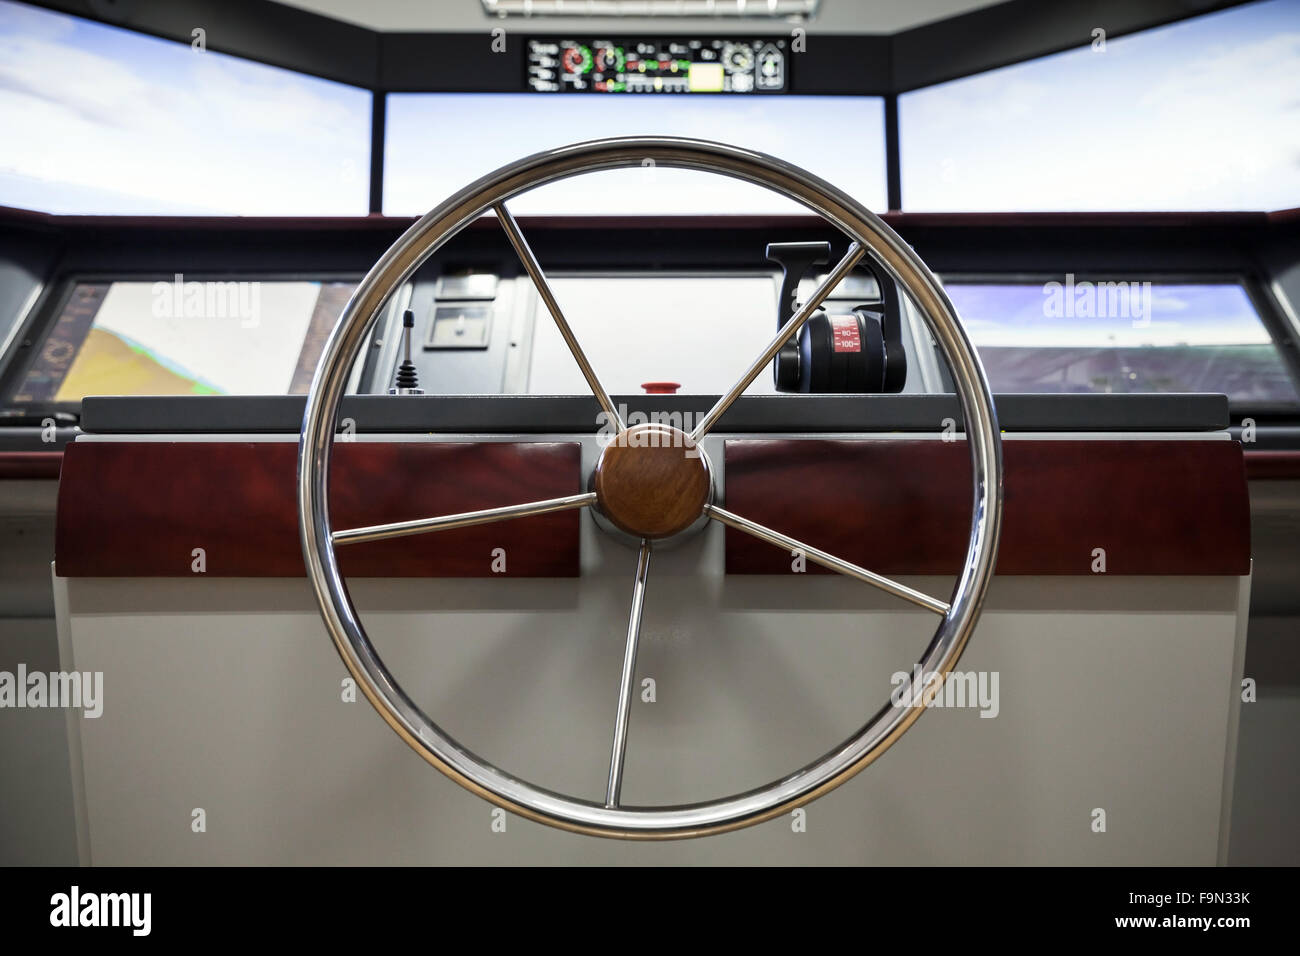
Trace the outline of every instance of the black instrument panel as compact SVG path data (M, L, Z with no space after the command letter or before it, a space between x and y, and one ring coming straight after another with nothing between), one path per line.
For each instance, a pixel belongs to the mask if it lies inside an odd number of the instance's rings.
M77 401L42 400L28 389L28 374L46 344L68 350L54 330L77 283L126 282L142 285L151 306L177 302L175 273L183 271L185 280L262 281L262 315L281 315L271 293L276 281L355 282L409 223L405 220L297 221L44 220L33 222L0 215L0 232L16 249L37 250L48 236L43 260L26 265L39 294L19 288L27 304L1 329L7 347L0 363L0 425L74 423L84 407ZM1286 233L1263 218L1204 216L1137 218L1123 230L1077 217L1038 217L1031 222L976 221L974 216L952 223L896 215L890 220L936 270L946 275L1003 274L1015 262L1018 274L1051 273L1087 254L1098 271L1117 270L1142 255L1151 270L1193 277L1213 265L1215 276L1229 271L1263 284L1251 271ZM524 364L529 343L511 336L520 328L515 287L521 277L519 263L494 222L472 224L419 272L408 303L422 320L412 350L427 365L428 383L449 382L448 389L464 395L523 390L502 388L514 361ZM553 274L636 271L668 274L708 264L710 274L749 274L772 268L762 254L770 240L843 242L832 229L811 219L786 217L694 219L591 217L582 219L536 218L523 223L536 253ZM1257 449L1295 446L1295 407L1271 409L1253 405L1231 410L1234 424L1248 416L1258 428ZM392 343L373 341L355 385L361 393L385 392L392 383ZM301 337L280 353L287 382L307 342ZM238 313L223 318L235 336L257 335L242 327L249 317ZM812 403L774 406L820 416L830 407ZM259 388L259 394L302 392L298 387ZM529 398L499 405L514 414ZM385 318L376 328L376 341L392 326ZM1104 407L1136 411L1135 405L1118 403Z
M745 94L754 93L783 93L789 89L790 43L783 37L700 39L656 39L532 38L527 43L526 87L533 92L552 93L646 94L703 93Z

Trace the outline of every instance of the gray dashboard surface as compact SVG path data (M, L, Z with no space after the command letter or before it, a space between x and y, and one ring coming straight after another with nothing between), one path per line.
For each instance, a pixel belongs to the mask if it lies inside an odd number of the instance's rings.
M593 397L502 395L408 396L346 396L339 418L352 418L359 433L470 433L523 434L595 432L601 427L600 408ZM939 432L963 419L954 395L890 395L786 395L742 396L721 419L714 431L737 433L817 433L894 431ZM1061 395L1005 394L994 397L1001 428L1007 431L1193 431L1223 430L1229 426L1228 402L1224 395L1202 394ZM189 396L185 397L87 397L82 404L81 431L102 434L281 434L299 432L306 399L302 396ZM686 425L693 424L712 406L717 396L636 396L615 396L615 402L631 416L678 415Z

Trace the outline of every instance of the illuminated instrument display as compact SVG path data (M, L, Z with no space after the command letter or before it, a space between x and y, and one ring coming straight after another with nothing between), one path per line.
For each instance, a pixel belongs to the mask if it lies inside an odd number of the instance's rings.
M782 37L736 40L694 40L672 41L650 40L569 40L533 39L528 42L528 87L535 92L625 93L725 93L786 92L788 83L788 42Z
M13 402L77 402L87 395L293 394L305 394L324 344L355 286L355 282L269 280L237 281L185 281L179 275L170 281L77 281L69 288L57 318L9 400Z

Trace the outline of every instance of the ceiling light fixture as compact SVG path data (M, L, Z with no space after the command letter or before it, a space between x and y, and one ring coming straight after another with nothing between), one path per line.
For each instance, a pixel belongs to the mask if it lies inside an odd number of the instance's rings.
M480 0L485 14L498 17L665 17L807 19L814 16L821 0Z

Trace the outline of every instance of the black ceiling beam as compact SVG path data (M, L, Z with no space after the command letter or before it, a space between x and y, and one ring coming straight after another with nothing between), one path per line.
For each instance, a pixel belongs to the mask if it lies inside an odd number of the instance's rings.
M804 38L805 50L789 54L792 85L791 92L801 94L861 94L886 95L891 90L893 66L893 38L887 35L810 34Z
M507 50L494 53L492 29L502 21L485 19L482 32L382 33L267 0L27 0L37 5L189 44L194 27L205 29L207 48L379 91L519 92L524 90L523 44L529 36L546 34L545 22L512 24L505 36ZM806 34L806 52L792 54L790 93L890 95L1089 44L1096 26L1106 30L1107 40L1192 16L1234 6L1251 0L1011 0L893 35ZM682 24L673 24L664 34L683 34ZM744 24L737 23L736 35L744 35Z
M499 44L486 28L480 33L379 33L379 89L390 92L460 92L517 93L525 91L525 33L506 32L503 52L494 52L494 43Z

